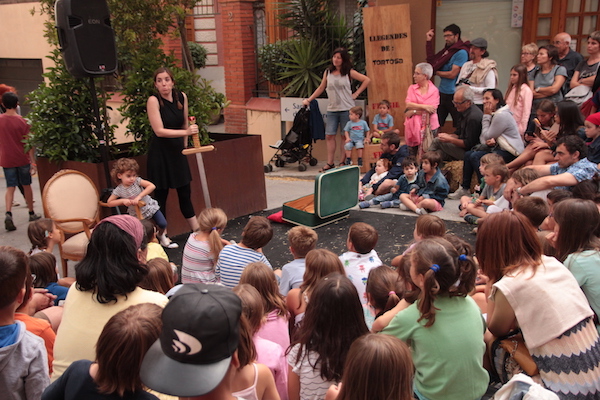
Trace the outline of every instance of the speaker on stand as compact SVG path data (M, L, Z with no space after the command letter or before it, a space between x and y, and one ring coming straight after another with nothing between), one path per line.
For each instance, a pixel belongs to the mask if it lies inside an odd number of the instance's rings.
M55 16L59 42L67 71L76 78L89 78L89 82L96 122L94 132L99 141L99 148L104 166L107 186L111 187L111 180L108 165L108 151L105 134L101 126L100 114L94 80L98 76L113 74L117 69L117 53L114 32L111 26L109 9L106 0L57 0L55 4Z

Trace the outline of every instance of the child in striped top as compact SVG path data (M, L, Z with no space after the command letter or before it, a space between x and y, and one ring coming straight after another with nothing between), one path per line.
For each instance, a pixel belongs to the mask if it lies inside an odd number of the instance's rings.
M273 230L268 219L260 216L251 217L243 230L241 243L226 245L222 250L219 255L215 271L217 279L225 286L231 288L235 287L239 282L242 273L247 265L254 262L261 262L271 267L271 265L262 252L262 248L269 243L273 235Z
M203 210L197 218L200 229L196 232L192 232L188 238L183 252L182 261L181 279L182 283L217 283L218 281L215 271L215 264L223 247L231 243L220 237L227 224L227 217L223 210L219 208L208 208Z

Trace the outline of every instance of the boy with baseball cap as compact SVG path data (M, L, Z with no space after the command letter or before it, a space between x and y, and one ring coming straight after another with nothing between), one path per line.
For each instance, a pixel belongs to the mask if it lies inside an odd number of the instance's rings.
M202 284L186 284L172 297L162 313L163 327L159 338L150 348L143 360L140 376L145 385L152 389L165 394L196 399L236 399L231 393L231 380L239 363L237 356L237 350L239 339L239 322L242 309L240 298L229 289L221 286Z

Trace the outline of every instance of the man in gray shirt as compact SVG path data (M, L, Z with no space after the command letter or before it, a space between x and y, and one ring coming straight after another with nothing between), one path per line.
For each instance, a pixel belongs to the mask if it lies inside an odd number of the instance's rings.
M571 40L571 36L565 32L561 32L554 37L552 44L557 47L559 55L558 64L564 67L567 71L567 77L562 89L563 95L567 93L570 89L570 82L576 67L583 59L582 55L570 48Z

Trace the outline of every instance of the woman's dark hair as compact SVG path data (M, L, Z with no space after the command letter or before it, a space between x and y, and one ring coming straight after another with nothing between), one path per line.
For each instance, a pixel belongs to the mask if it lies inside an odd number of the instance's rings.
M340 72L342 76L348 75L352 68L352 64L350 56L347 49L341 47L335 49L332 54L332 57L339 53L342 59L342 64L340 68ZM328 70L333 73L336 69L332 62Z
M556 138L559 138L568 135L577 135L577 131L584 125L584 119L577 104L570 100L562 100L557 103L557 114L560 120L559 132Z
M99 337L96 346L96 359L98 367L98 371L94 380L98 386L98 392L106 394L116 394L121 397L128 393L133 393L144 389L139 375L142 362L146 353L153 343L158 339L162 327L161 314L163 309L159 306L148 302L131 306L119 312L108 320Z
M508 97L513 88L515 89L515 94L512 106L514 107L518 105L522 85L528 83L527 68L522 64L516 64L511 69L512 72L514 70L518 75L518 79L515 84L509 83L508 88L504 97Z
M311 366L320 372L321 379L338 382L342 379L343 368L349 348L355 339L369 332L365 323L363 309L356 288L345 275L335 273L327 276L318 282L310 298L304 318L294 336L292 347L296 344L300 344L300 348L297 354L296 363L307 357L309 352L315 352L316 358Z
M485 93L489 92L495 100L498 100L498 103L496 107L496 110L506 105L502 92L498 89L487 89L482 93L486 94Z
M465 297L474 289L477 269L472 257L459 253L451 243L441 238L431 238L420 241L416 244L411 252L411 261L413 270L424 277L422 288L417 305L420 315L419 322L423 319L427 320L424 326L429 327L435 323L436 308L434 304L435 299L440 295Z
M52 253L46 252L39 252L29 257L29 261L31 272L35 277L33 284L35 288L45 288L51 283L57 282L56 263L56 258Z
M157 76L161 73L167 73L173 82L175 84L174 76L172 72L169 68L165 67L161 67L154 71L153 77L153 81L155 84ZM173 87L172 92L173 97L173 101L176 102L178 109L183 109L183 105L181 102L183 95ZM158 100L161 107L164 105L162 97L160 93L156 92L156 96Z
M135 290L144 277L148 272L146 266L139 261L137 250L133 237L115 225L107 222L98 225L93 231L83 260L76 265L77 289L83 291L92 291L100 303L105 304L111 302L117 302L117 295L126 295ZM142 249L147 244L143 240Z
M556 239L556 256L560 261L564 261L570 254L587 250L600 250L600 241L596 235L596 231L600 222L600 214L596 205L592 200L576 199L567 199L556 204L553 209L554 218L559 227L558 237Z
M554 65L558 64L559 57L558 48L553 45L543 45L545 46L540 46L538 50L538 55L540 50L544 49L547 51L549 59L551 64Z
M573 186L572 191L572 197L574 198L590 200L594 200L599 193L599 184L600 178L597 174L591 179L584 180Z

